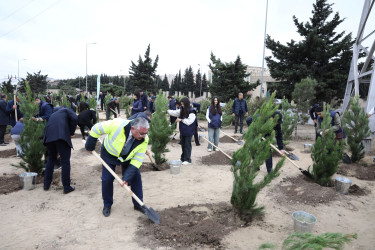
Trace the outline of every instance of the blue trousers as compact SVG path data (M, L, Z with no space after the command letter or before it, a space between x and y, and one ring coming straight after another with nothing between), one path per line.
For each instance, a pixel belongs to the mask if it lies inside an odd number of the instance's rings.
M273 166L272 157L272 152L270 156L266 161L266 165L267 171L269 174L272 170L272 166L273 168L272 164Z
M57 160L57 154L60 154L61 165L62 169L61 176L62 174L62 183L64 187L64 190L68 190L70 186L70 171L71 167L70 165L71 149L68 143L62 140L51 142L46 144L47 149L48 153L48 159L45 170L44 175L44 187L50 187L52 180L54 169L55 164Z
M112 175L103 165L102 168L102 196L105 207L111 207L113 203L113 182L115 178ZM129 165L130 161L125 162L121 162L115 157L109 154L102 145L101 152L101 157L114 172L116 165L121 165L123 176L125 173ZM138 169L136 173L132 179L128 183L131 187L132 192L143 202L143 192L141 175L139 169ZM133 197L132 199L134 207L140 207L140 206Z

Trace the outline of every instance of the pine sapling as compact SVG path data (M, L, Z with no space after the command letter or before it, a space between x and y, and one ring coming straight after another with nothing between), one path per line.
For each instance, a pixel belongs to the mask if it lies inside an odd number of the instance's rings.
M283 120L282 127L282 131L284 142L284 144L287 144L287 141L291 139L291 136L295 129L296 129L298 120L298 115L292 111L292 106L286 98L285 97L282 100L282 107L281 112Z
M166 115L167 111L168 104L168 100L166 96L162 94L162 91L160 90L155 101L155 111L153 115L151 120L149 132L150 140L152 143L151 151L155 154L153 156L157 165L163 164L166 160L164 153L167 152L166 147L175 128L169 126L169 122Z
M357 162L363 158L365 154L364 149L363 140L370 136L370 131L368 117L364 109L360 105L359 100L359 96L351 98L350 108L345 114L343 120L343 127L347 137L347 142L349 146L349 149L351 153L351 162Z
M233 189L231 199L231 203L235 211L239 214L240 218L246 221L250 221L254 216L261 215L264 209L264 206L259 207L256 202L256 198L258 193L276 177L279 175L279 171L283 164L286 157L279 161L270 173L265 175L261 181L255 183L255 178L257 177L259 168L270 156L270 144L275 136L274 128L277 123L277 116L273 120L271 117L276 110L276 108L273 103L275 92L269 100L258 109L253 116L253 121L244 137L245 142L242 148L234 153L232 162L232 170L234 177ZM263 136L267 140L262 140Z
M21 102L20 103L20 109L23 114L23 119L25 124L24 129L21 134L20 144L23 154L21 155L22 161L18 164L14 166L22 168L29 172L35 172L41 174L43 170L44 164L42 160L42 157L46 150L43 144L43 134L46 121L40 122L41 121L36 122L32 119L35 114L38 114L39 109L39 105L36 105L33 101L33 96L29 85L26 81L26 96L20 95Z
M323 117L323 120L321 124L322 134L314 144L312 148L312 154L311 154L313 162L312 173L309 166L309 171L312 175L315 181L319 184L323 186L328 185L331 181L331 177L337 172L339 164L343 157L343 153L345 148L345 144L343 143L336 142L336 136L334 132L329 129L331 125L330 106L324 103L324 108L322 113ZM328 132L324 131L328 130Z

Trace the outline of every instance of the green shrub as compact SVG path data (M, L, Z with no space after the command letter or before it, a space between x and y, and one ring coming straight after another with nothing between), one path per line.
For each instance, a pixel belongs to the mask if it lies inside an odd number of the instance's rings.
M204 99L199 102L200 106L201 104L200 109L200 113L198 113L197 118L198 116L198 120L206 120L206 114L208 106L210 106L211 100L209 99Z
M282 107L281 111L283 123L282 124L282 132L284 143L284 144L288 144L286 142L291 139L291 136L295 129L296 129L298 120L298 116L293 109L291 105L285 97L282 100Z
M222 126L229 126L235 123L235 117L232 116L232 112L233 100L229 100L226 104L222 109L223 110L222 121Z

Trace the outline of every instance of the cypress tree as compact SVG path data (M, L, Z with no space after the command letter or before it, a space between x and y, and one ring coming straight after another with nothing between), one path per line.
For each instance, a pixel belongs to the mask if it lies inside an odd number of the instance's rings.
M269 100L262 105L260 109L257 110L253 116L254 119L247 132L244 136L245 143L242 148L241 148L234 153L232 162L232 169L234 176L233 190L231 198L231 203L234 209L244 221L249 221L255 216L263 214L264 207L257 204L256 199L258 193L276 177L279 175L279 171L284 163L285 157L279 161L270 173L265 175L260 181L256 182L255 180L258 174L259 167L261 166L270 155L270 144L275 136L274 128L277 123L277 116L273 120L271 117L277 109L273 103L275 94L275 92ZM263 136L266 140L262 140Z
M360 105L358 96L351 99L350 108L345 114L343 118L343 127L345 132L347 136L347 140L351 154L351 162L357 162L363 158L365 154L364 149L363 140L370 136L370 131L368 117L364 109Z
M150 140L152 144L151 150L154 154L155 163L159 165L167 161L164 154L167 150L166 147L175 128L169 126L169 121L167 118L166 113L169 101L165 95L163 95L160 89L155 102L155 111L152 117L150 125L149 134Z
M321 124L322 131L329 129L328 133L324 132L322 134L314 144L312 148L312 153L311 155L313 160L312 173L309 166L309 171L317 183L324 186L329 184L331 181L331 177L337 172L339 164L342 159L345 145L342 141L342 143L336 142L336 137L335 133L328 128L331 126L330 106L324 103L324 109L322 113L323 117L323 120Z
M39 121L36 122L32 119L36 113L37 115L40 107L34 103L32 92L28 82L25 82L26 95L20 94L20 109L23 114L24 125L25 123L24 129L21 134L20 143L23 154L21 157L22 161L14 166L22 168L29 172L35 172L41 174L43 170L44 164L42 160L42 157L46 150L45 146L43 144L43 134L46 122L46 121L41 122Z

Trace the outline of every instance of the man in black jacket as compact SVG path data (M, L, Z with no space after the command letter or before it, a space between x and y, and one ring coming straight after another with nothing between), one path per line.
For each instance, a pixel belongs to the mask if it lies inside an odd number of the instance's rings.
M6 111L7 101L7 95L2 93L0 97L1 98L0 101L0 146L5 146L10 143L8 143L4 141L5 131L6 133L6 128L9 123L9 112Z
M106 116L106 120L109 120L110 116L110 112L112 112L114 114L114 118L117 118L117 114L119 115L120 113L119 100L115 98L114 98L107 103ZM115 111L117 107L118 112L116 113Z
M71 148L73 148L71 140L71 137L73 137L78 122L78 118L76 114L70 109L66 108L61 108L56 112L51 115L46 125L44 133L43 143L47 147L48 153L48 159L45 170L44 177L44 190L49 190L52 180L55 162L59 153L62 167L62 183L64 187L64 194L70 193L76 189L70 185L70 166Z
M140 92L139 90L140 96L140 100L141 100L144 111L148 110L147 109L148 103L148 98L146 94L142 89Z
M105 98L106 94L104 94L101 92L99 94L99 98L102 112L103 111L104 101L105 103Z

